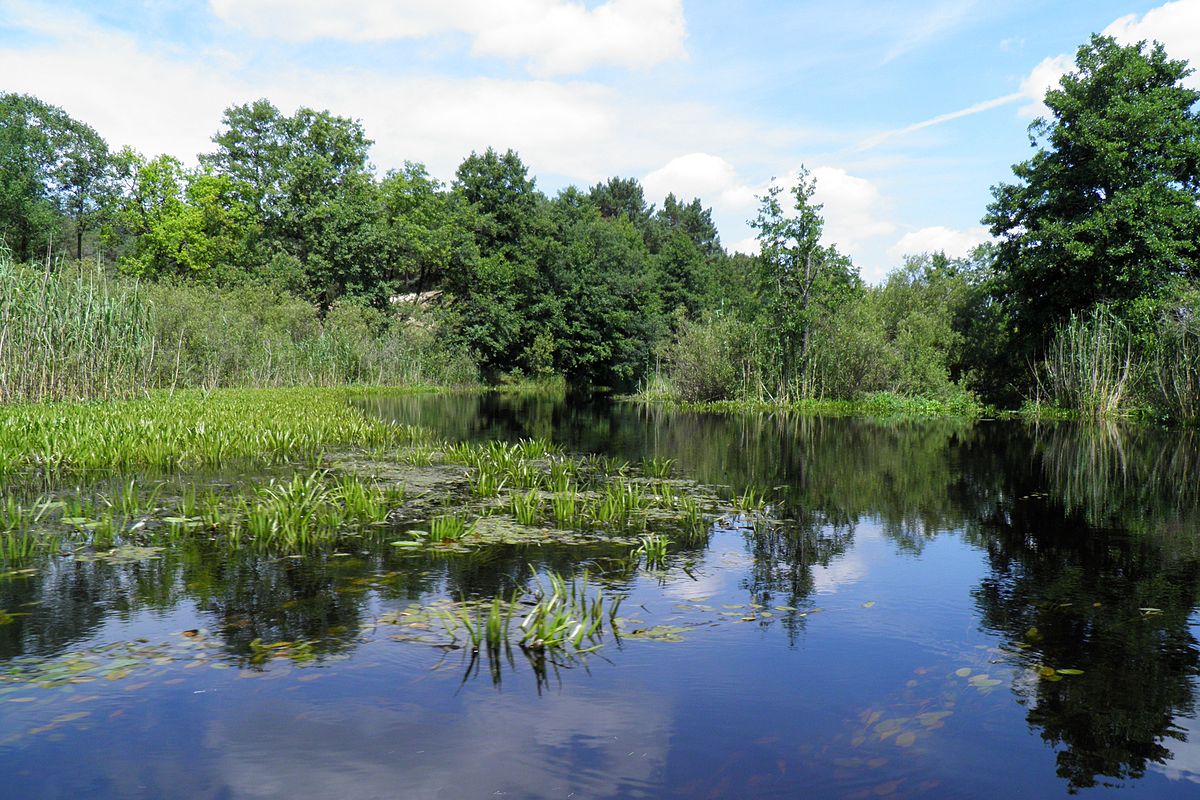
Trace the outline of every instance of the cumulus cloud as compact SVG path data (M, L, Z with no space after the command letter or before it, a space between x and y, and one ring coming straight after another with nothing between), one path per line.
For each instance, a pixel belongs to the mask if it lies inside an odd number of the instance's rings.
M706 204L730 211L738 210L747 213L755 206L755 190L742 183L733 164L719 156L698 152L674 158L662 167L647 174L641 181L648 197L656 202L672 192L678 198L685 201L698 197Z
M609 0L593 7L569 0L413 0L399 4L390 0L363 0L349 5L341 0L210 0L210 8L220 19L251 34L297 42L326 39L360 42L381 42L456 33L470 36L472 54L528 61L530 70L541 76L578 73L599 65L642 68L685 57L686 24L681 0Z
M1049 115L1049 110L1044 103L1046 93L1051 89L1057 87L1062 77L1072 69L1074 64L1073 59L1065 55L1044 58L1021 82L1019 95L1029 101L1019 109L1023 116L1034 117Z
M1131 43L1144 40L1162 42L1170 56L1177 59L1186 59L1194 65L1200 65L1200 0L1177 0L1150 10L1140 17L1132 14L1119 18L1106 28L1102 33L1112 36L1120 42ZM1190 80L1192 86L1200 85L1200 77L1193 75Z
M812 169L812 176L816 181L815 200L823 204L825 220L825 241L839 245L840 249L851 254L868 240L893 233L896 227L891 220L890 208L875 183L865 178L852 175L842 168L824 166Z
M1142 15L1132 14L1119 18L1101 32L1124 44L1131 44L1143 41L1157 41L1162 43L1172 58L1189 60L1193 65L1200 64L1200 0L1176 0L1150 10ZM1022 114L1030 117L1047 115L1049 111L1043 102L1047 91L1057 86L1062 77L1074 68L1073 56L1062 54L1044 59L1021 81L1021 93L1030 101L1019 110ZM1194 74L1185 82L1192 88L1200 87L1200 75Z
M919 255L927 253L943 252L948 256L953 258L966 256L977 246L990 240L989 230L982 226L959 230L941 226L931 226L907 233L888 249L888 255L897 260L912 255Z
M722 157L704 153L692 153L672 160L661 168L646 175L642 182L649 200L658 201L671 191L684 200L698 196L717 213L726 216L740 214L743 220L753 216L760 197L774 184L789 192L796 184L798 175L793 172L766 184L753 185L743 181L732 163ZM823 240L850 254L868 240L894 232L895 226L890 217L890 210L877 185L868 179L853 175L841 168L821 165L810 172L816 183L814 201L822 204L825 223ZM740 252L757 252L757 245L751 237L736 242L734 249Z
M113 146L130 145L147 154L169 153L187 162L209 149L225 107L265 96L288 114L303 104L359 119L376 143L371 156L381 169L398 167L406 160L423 161L438 177L449 178L464 155L491 146L516 149L536 175L589 183L617 174L636 174L675 155L680 142L739 153L779 140L779 132L725 116L707 105L628 97L598 82L398 74L382 70L340 67L278 67L248 64L221 52L179 49L146 42L85 15L13 0L0 0L0 14L7 28L37 34L24 41L0 43L0 73L5 76L3 90L35 94L96 128Z

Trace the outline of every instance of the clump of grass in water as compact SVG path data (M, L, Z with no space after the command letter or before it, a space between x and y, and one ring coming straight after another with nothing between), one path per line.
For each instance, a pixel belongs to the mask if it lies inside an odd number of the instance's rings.
M40 540L30 533L22 532L7 532L0 535L0 559L10 566L24 563L34 556L40 548Z
M642 470L645 477L664 479L669 477L675 462L673 459L654 457L643 461Z
M474 532L476 526L472 523L469 524L464 516L454 513L434 517L430 522L428 537L430 541L437 543L455 542Z
M492 463L484 462L477 467L475 473L469 480L473 494L482 497L495 497L506 484L506 479Z
M520 643L522 647L532 650L572 649L577 652L591 652L600 646L606 617L610 626L614 628L621 597L615 597L609 600L600 592L593 596L589 593L587 572L578 580L568 581L556 572L546 575L551 588L547 591L539 581L535 604L530 608L520 626L522 637Z
M525 494L515 493L510 496L509 503L511 512L518 523L527 526L537 526L541 513L541 501L536 490L532 490Z
M666 536L651 534L640 538L641 545L633 551L633 557L644 559L646 567L650 569L661 569L665 564L667 558L670 541Z
M557 524L562 527L572 527L581 521L581 509L582 505L580 496L572 485L567 484L562 490L555 492L551 500L551 508Z
M449 633L457 639L456 631L460 624L463 628L474 652L478 653L483 645L491 655L496 656L509 642L512 617L517 604L516 598L504 603L497 595L488 607L486 617L478 607L474 613L465 602L453 611L446 614L447 628Z

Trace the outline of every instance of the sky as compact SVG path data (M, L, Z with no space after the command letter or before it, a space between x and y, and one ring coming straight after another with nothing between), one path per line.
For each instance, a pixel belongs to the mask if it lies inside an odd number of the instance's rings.
M710 205L727 249L755 251L749 220L771 182L792 183L801 167L811 171L826 220L825 240L852 257L866 280L878 282L908 254L939 250L959 256L988 237L980 223L995 184L1011 179L1011 165L1032 155L1027 127L1044 109L1041 100L1092 33L1104 32L1124 41L1159 40L1171 55L1200 65L1200 1L1022 0L876 0L588 0L107 0L103 3L0 0L0 90L33 94L95 127L115 147L129 145L149 156L167 152L193 164L198 153L210 151L224 108L265 97L289 114L304 105L359 119L374 142L371 159L380 173L416 160L447 182L465 155L491 147L516 150L547 194L620 176L640 179L651 203L670 193Z

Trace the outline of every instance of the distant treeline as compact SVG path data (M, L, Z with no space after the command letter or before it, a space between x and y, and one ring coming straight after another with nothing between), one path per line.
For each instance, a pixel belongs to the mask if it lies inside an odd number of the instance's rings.
M753 400L784 403L889 392L955 404L979 399L1010 406L1029 400L1089 414L1153 413L1188 420L1200 415L1200 333L1195 288L1200 275L1200 127L1186 63L1168 59L1159 45L1124 46L1095 36L1079 52L1075 68L1046 99L1052 116L1033 125L1036 155L1014 168L1016 183L996 187L985 220L997 240L962 259L927 253L906 260L881 287L865 286L853 261L823 241L823 218L807 171L790 193L774 188L759 200L757 257L727 253L703 201L668 196L660 208L648 203L637 180L622 177L545 196L514 151L471 153L445 186L414 162L379 176L367 158L371 142L359 121L304 107L289 116L265 100L228 108L198 166L111 148L94 130L50 104L26 95L0 94L0 235L14 269L95 276L98 271L148 302L155 382L227 384L412 379L564 379L570 386L644 391L684 400ZM354 357L337 362L333 338L357 341ZM421 349L419 360L396 355Z

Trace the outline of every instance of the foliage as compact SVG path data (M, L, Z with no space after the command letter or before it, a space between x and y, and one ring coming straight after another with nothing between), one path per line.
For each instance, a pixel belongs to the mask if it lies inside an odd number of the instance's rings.
M757 231L760 246L758 295L760 302L760 317L756 326L760 394L782 400L818 396L822 391L813 374L812 349L813 330L819 318L832 314L861 288L861 282L853 265L833 248L820 243L824 225L820 204L814 203L815 182L802 167L792 192L793 213L786 212L781 201L783 188L774 184L760 200L760 210L752 225Z
M1135 358L1131 334L1126 325L1107 308L1099 307L1088 316L1074 316L1056 331L1037 374L1039 399L1044 394L1054 406L1071 410L1085 416L1102 417L1119 414L1125 410L1137 377L1138 364Z
M129 397L144 390L150 380L153 340L150 308L143 291L113 281L88 267L54 272L16 266L0 248L0 402Z
M116 181L119 163L110 153L107 145L93 128L69 116L64 110L27 95L0 93L0 241L13 251L18 261L25 261L54 248L59 239L60 219L71 233L69 242L76 258L82 258L84 235L99 226L116 196Z
M667 352L667 366L675 398L688 402L704 402L731 399L736 396L741 385L740 367L744 358L737 348L744 338L740 323L728 316L718 316L695 322L685 320L681 323L674 342Z
M1169 59L1160 44L1120 45L1110 37L1096 36L1076 54L1076 69L1045 97L1052 116L1032 124L1031 141L1042 146L1031 159L1013 167L1017 183L997 186L985 220L999 240L995 263L1001 278L1000 295L1010 303L1019 338L1027 355L1047 341L1053 327L1075 313L1085 314L1098 303L1111 304L1118 312L1139 298L1161 295L1177 277L1200 278L1200 205L1200 114L1196 106L1200 92L1183 85L1192 72L1185 62Z

